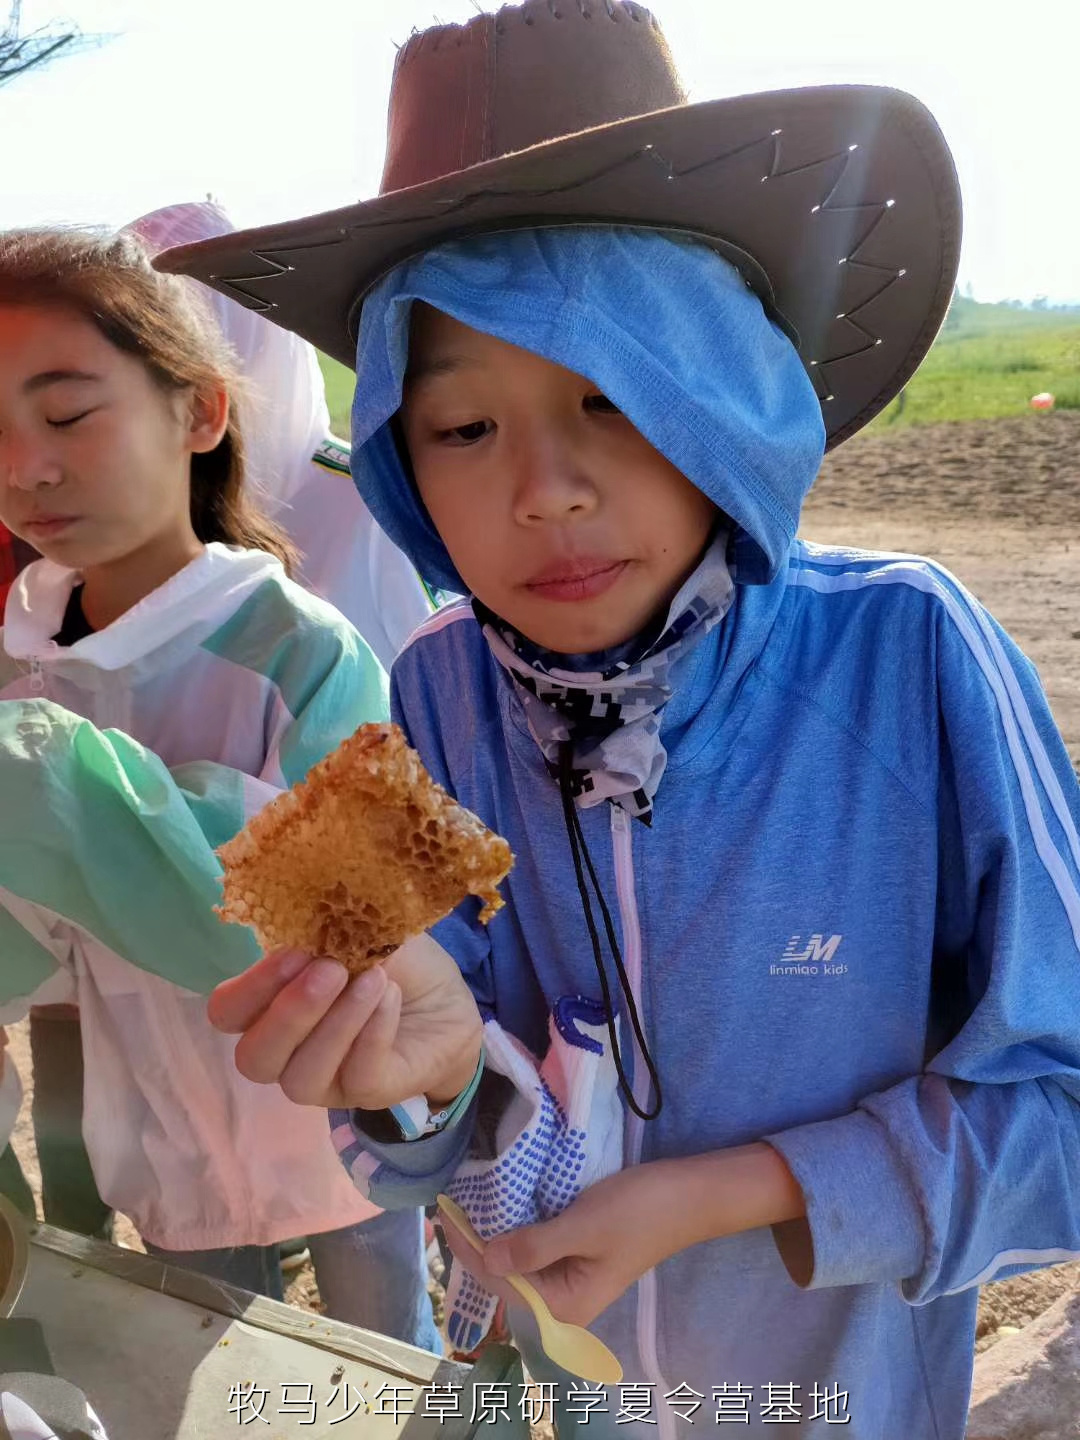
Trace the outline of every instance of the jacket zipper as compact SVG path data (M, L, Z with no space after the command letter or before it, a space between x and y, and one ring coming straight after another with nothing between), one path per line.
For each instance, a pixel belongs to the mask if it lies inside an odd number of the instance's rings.
M631 990L644 1026L646 1017L642 1001L642 944L634 881L631 818L623 808L613 804L611 811L616 887L622 934L623 958ZM654 1399L658 1426L658 1440L675 1440L674 1413L665 1410L659 1402L671 1390L661 1372L657 1351L657 1276L654 1268L638 1280L637 1321L637 1344L647 1381L661 1391ZM627 1116L626 1161L629 1167L641 1163L645 1122L631 1111ZM635 1099L642 1109L647 1109L649 1097L649 1075L635 1037L630 1037L634 1047L633 1090Z
M43 668L39 659L30 659L30 689L36 695L42 695L45 690L45 682Z

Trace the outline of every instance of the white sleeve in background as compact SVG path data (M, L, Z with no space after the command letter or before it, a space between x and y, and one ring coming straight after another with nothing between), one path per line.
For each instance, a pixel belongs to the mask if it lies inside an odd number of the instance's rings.
M332 603L358 630L387 671L411 633L431 615L432 605L412 564L378 526L348 476L311 465L311 478L295 493L277 516L303 554L300 580L315 593Z

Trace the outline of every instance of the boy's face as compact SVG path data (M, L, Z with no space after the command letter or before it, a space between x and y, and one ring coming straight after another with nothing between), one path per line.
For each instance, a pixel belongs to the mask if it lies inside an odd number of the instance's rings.
M635 637L667 605L701 556L718 515L714 505L668 462L587 379L522 349L475 330L419 302L413 308L409 365L400 415L420 495L456 567L472 594L538 645L567 654L607 649Z

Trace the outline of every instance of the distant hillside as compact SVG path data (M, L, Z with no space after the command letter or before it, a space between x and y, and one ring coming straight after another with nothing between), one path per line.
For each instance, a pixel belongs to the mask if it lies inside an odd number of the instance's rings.
M957 294L951 304L940 338L942 340L992 332L1072 326L1080 326L1080 306L1051 306L1037 301L1030 305L1022 305L1018 302L983 303Z

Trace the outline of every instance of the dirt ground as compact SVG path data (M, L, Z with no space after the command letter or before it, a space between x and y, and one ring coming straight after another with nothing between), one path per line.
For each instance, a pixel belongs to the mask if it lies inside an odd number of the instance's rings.
M1038 668L1074 764L1080 769L1080 411L985 422L953 423L891 431L885 428L856 436L829 456L805 506L801 534L812 540L928 555L950 569L995 615Z
M1080 770L1080 413L1062 413L982 423L950 424L858 435L829 457L805 508L802 534L812 540L928 555L944 564L994 612L1038 668L1074 764ZM1067 1289L1080 1287L1080 1264L1052 1268L986 1287L980 1300L979 1349L1038 1315ZM38 1183L27 1105L14 1140L33 1185ZM290 1284L289 1299L310 1309L318 1306L318 1297L310 1267L303 1269ZM25 1082L31 1079L25 1027L16 1027L11 1048ZM118 1236L124 1244L139 1245L129 1225Z

